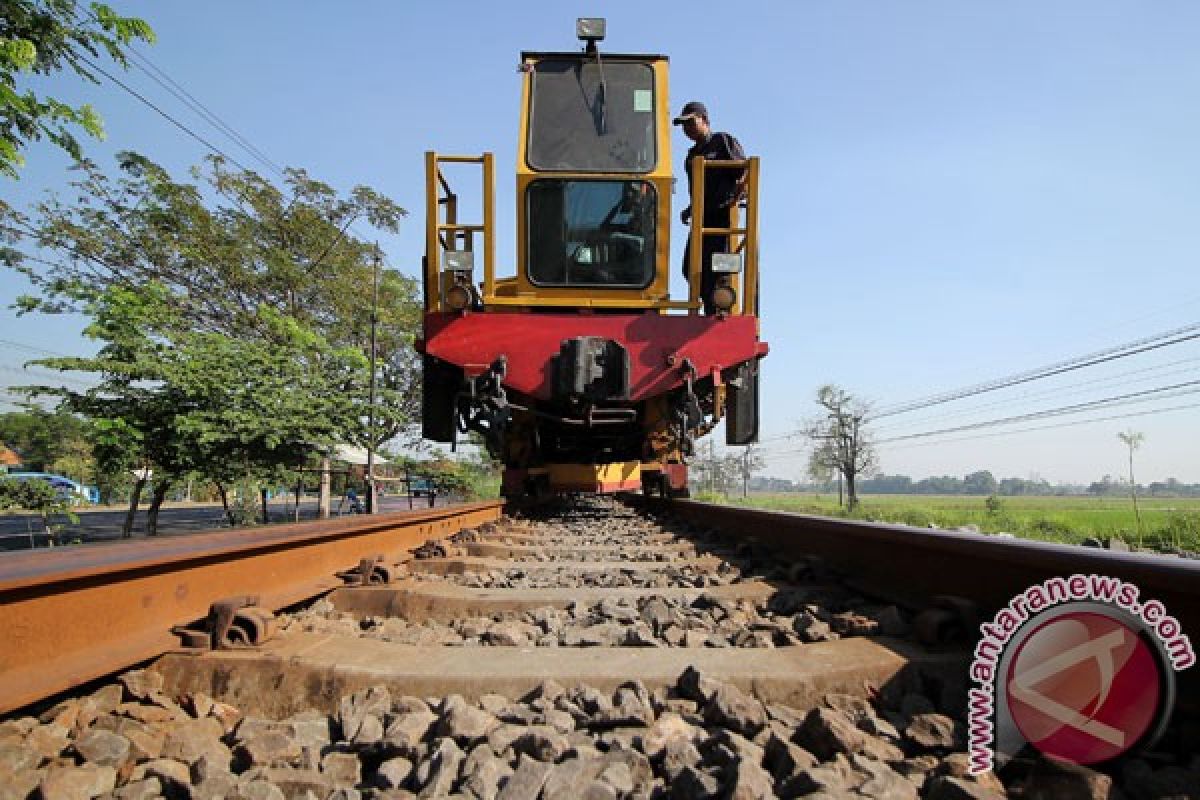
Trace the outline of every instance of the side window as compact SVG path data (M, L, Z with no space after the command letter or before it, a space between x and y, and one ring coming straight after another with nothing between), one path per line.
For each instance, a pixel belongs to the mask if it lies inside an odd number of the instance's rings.
M643 288L653 280L655 257L655 224L657 216L657 196L653 185L645 181L601 181L544 179L532 182L527 189L528 275L531 282L540 286L607 286L617 288Z

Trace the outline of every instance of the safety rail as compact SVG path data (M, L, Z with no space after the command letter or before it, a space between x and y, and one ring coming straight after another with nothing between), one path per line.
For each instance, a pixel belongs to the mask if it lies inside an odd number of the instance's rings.
M701 158L693 158L691 167L692 205L691 210L689 262L687 266L689 287L688 313L694 315L699 313L704 235L726 235L730 240L727 252L741 254L744 261L742 272L728 275L728 283L735 293L735 300L728 313L754 316L758 309L758 197L759 157L736 160L708 160ZM742 198L745 204L745 224L739 226L739 205L736 201L731 208L731 223L729 227L705 227L703 223L705 208L704 192L706 173L710 169L738 169L746 171Z
M484 298L493 296L495 279L495 234L494 211L495 184L494 155L488 152L478 156L442 155L428 150L425 155L426 163L426 206L425 291L424 302L426 311L444 311L447 287L443 278L444 273L452 282L455 277L443 271L444 255L449 252L475 252L475 235L482 234L484 279L483 284ZM479 164L482 171L482 223L461 223L458 219L458 195L452 190L441 169L442 164ZM467 289L474 292L468 282Z
M446 155L426 151L426 229L424 303L426 311L458 310L480 299L485 305L558 306L563 301L556 297L500 297L496 295L495 256L495 184L494 155ZM704 236L725 236L731 239L727 251L743 256L740 272L722 274L719 285L734 291L734 300L727 313L753 316L758 312L758 198L759 158L753 157L741 160L692 160L692 212L690 232L690 259L687 265L689 292L687 301L664 298L627 299L589 298L585 305L602 308L644 307L686 311L692 315L700 314L703 243ZM708 169L737 169L746 171L742 199L731 208L730 227L704 227L704 181ZM458 221L458 194L452 189L442 170L444 164L479 164L482 172L482 223L467 223ZM473 270L477 234L482 236L483 264L482 294L477 295ZM446 264L447 253L471 253L467 268ZM458 305L447 303L447 297L454 293ZM739 224L742 203L745 210L744 224Z

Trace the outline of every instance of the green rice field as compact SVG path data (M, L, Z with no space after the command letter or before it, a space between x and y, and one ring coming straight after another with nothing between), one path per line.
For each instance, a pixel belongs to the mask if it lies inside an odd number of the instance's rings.
M1132 546L1138 543L1138 525L1130 498L1078 496L1018 496L993 498L990 510L988 498L981 496L893 495L863 495L853 516L838 508L837 494L753 493L748 497L700 498L759 508L905 524L920 527L956 528L973 524L986 533L1006 532L1024 538L1071 543L1079 543L1088 538L1108 539L1117 536ZM1140 498L1142 544L1149 548L1200 551L1200 498Z

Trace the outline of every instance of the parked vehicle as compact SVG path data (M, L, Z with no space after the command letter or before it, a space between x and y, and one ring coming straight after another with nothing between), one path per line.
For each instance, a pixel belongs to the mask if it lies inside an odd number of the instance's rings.
M75 505L87 503L96 504L100 503L100 493L97 487L85 485L63 476L44 472L20 472L16 473L8 473L6 477L20 481L40 480L48 483L65 499Z

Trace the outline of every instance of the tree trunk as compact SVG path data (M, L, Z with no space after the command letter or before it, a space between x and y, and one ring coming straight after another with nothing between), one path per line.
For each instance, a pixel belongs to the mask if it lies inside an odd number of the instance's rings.
M268 498L269 490L266 488L260 488L260 497L262 509L262 524L269 524L269 517Z
M300 505L302 496L303 484L303 473L299 473L300 477L298 477L295 492L294 522L300 522Z
M853 511L857 508L858 500L856 490L856 475L852 474L846 474L846 488L847 504L848 510Z
M140 478L136 480L130 496L130 504L122 528L122 538L131 538L133 526L140 499L140 497L146 483L145 478Z
M1137 544L1140 549L1143 545L1143 527L1137 500L1136 484L1134 476L1133 465L1133 447L1130 447L1129 466L1131 494L1134 509L1137 528L1138 533L1137 538Z
M327 519L330 515L331 494L330 477L331 462L329 457L323 457L320 466L320 470L318 504L318 517L322 519Z
M216 485L222 504L223 510L227 520L231 526L235 525L235 521L229 507L228 496L227 492L222 483L217 482Z
M157 528L158 516L161 506L165 499L170 487L168 482L163 481L155 484L152 496L152 500L147 513L147 536L157 536Z

